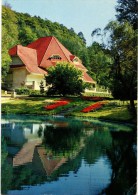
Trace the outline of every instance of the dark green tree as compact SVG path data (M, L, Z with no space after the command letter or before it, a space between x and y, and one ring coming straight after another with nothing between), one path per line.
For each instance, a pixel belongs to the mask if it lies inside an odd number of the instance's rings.
M46 79L46 83L49 87L48 93L53 94L57 94L65 96L66 95L77 95L84 91L85 85L82 80L82 72L74 67L74 65L66 62L60 62L55 65L57 66L53 66L48 69L48 75L44 78Z
M111 64L111 57L106 50L103 45L99 44L98 42L94 42L89 48L88 46L89 63L89 70L92 77L96 80L98 85L103 86L108 88L110 84L110 80L109 75Z
M132 27L128 22L125 22L121 24L118 22L111 22L107 25L106 29L109 33L110 31L110 38L108 46L111 52L112 57L113 59L113 63L110 76L111 76L112 80L111 90L114 97L122 100L127 99L125 100L130 100L130 107L133 113L136 113L134 102L136 98L137 78L137 60L136 62L137 51L136 46L137 48L137 35L135 31Z
M78 36L83 40L84 44L86 44L86 40L82 32L80 32L79 31Z
M119 0L117 1L118 5L116 7L117 14L116 16L118 21L123 22L125 20L129 22L133 27L135 29L137 29L137 24L138 14L137 16L138 10L138 1L136 0Z

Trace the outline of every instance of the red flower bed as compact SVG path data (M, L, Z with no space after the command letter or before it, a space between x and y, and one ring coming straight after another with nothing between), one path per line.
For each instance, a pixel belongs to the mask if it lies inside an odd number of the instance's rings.
M50 105L43 107L47 110L52 110L57 108L58 107L66 105L70 102L66 100L60 100L56 102L57 103L51 104Z
M89 100L96 101L101 101L105 98L101 97L94 96L94 97L87 96L83 96L82 99L87 100L91 101Z
M102 103L100 102L93 104L83 109L81 112L88 113L86 112L94 111L102 107L105 103L103 101Z

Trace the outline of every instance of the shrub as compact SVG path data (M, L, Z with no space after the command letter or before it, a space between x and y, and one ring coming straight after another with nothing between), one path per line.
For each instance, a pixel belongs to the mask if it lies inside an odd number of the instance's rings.
M15 89L16 93L19 95L29 95L30 93L30 89L29 89L26 87L20 87L22 88Z
M82 80L82 72L78 69L72 64L67 62L59 62L55 65L57 66L53 66L48 69L48 74L49 75L45 76L46 83L49 87L48 92L49 95L64 95L62 96L69 95L80 95L81 92L83 92L86 86L84 82Z
M40 92L41 91L35 90L30 90L30 94L28 95L33 96L42 96Z

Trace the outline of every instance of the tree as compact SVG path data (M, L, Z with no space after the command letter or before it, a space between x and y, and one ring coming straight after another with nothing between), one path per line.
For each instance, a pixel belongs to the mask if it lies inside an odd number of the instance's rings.
M77 95L84 91L85 86L82 80L82 72L74 67L74 65L67 62L59 62L55 65L57 66L53 66L48 69L48 74L46 77L45 75L46 83L49 87L48 93L53 94L57 94L65 96L66 95Z
M24 46L25 45L26 45L36 40L37 38L37 36L32 30L29 26L26 26L22 27L22 28L19 33L19 38Z
M127 22L123 22L121 25L120 23L115 21L116 22L110 22L105 29L106 30L111 33L110 34L110 38L108 46L111 52L112 57L113 59L113 63L110 76L111 76L112 80L111 90L114 97L122 100L126 99L130 100L130 106L132 113L136 113L134 102L136 98L137 78L137 63L136 58L137 54L136 50L137 44L137 38L136 33L132 26Z
M119 0L117 1L118 3L117 7L116 5L116 10L118 14L116 16L118 20L119 21L121 22L125 20L129 22L131 24L132 24L134 29L137 29L137 21L138 5L138 1L136 0Z
M89 59L90 61L89 68L91 76L97 81L97 85L98 84L105 87L109 87L110 83L109 79L109 75L111 63L111 58L109 54L108 55L105 49L102 45L97 42L95 42L89 47L88 48Z
M79 31L78 36L83 40L84 44L86 44L86 40L82 32L80 32Z
M17 19L15 14L10 8L2 6L2 79L6 76L8 71L9 71L9 65L11 61L11 59L8 53L9 48L10 48L16 44L18 43L18 33L17 24Z

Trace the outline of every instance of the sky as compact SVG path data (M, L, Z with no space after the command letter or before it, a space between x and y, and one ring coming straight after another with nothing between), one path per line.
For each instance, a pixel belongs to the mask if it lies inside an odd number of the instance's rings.
M118 0L3 0L2 3L6 2L10 4L13 10L18 11L16 12L28 13L32 16L37 15L35 16L39 16L44 19L46 18L51 21L53 22L57 22L67 27L68 29L73 28L74 30L77 34L81 31L83 33L86 40L88 46L92 44L92 39L91 34L94 29L99 28L103 29L107 25L109 21L114 20L115 20L115 14L116 14L115 10L116 2Z

